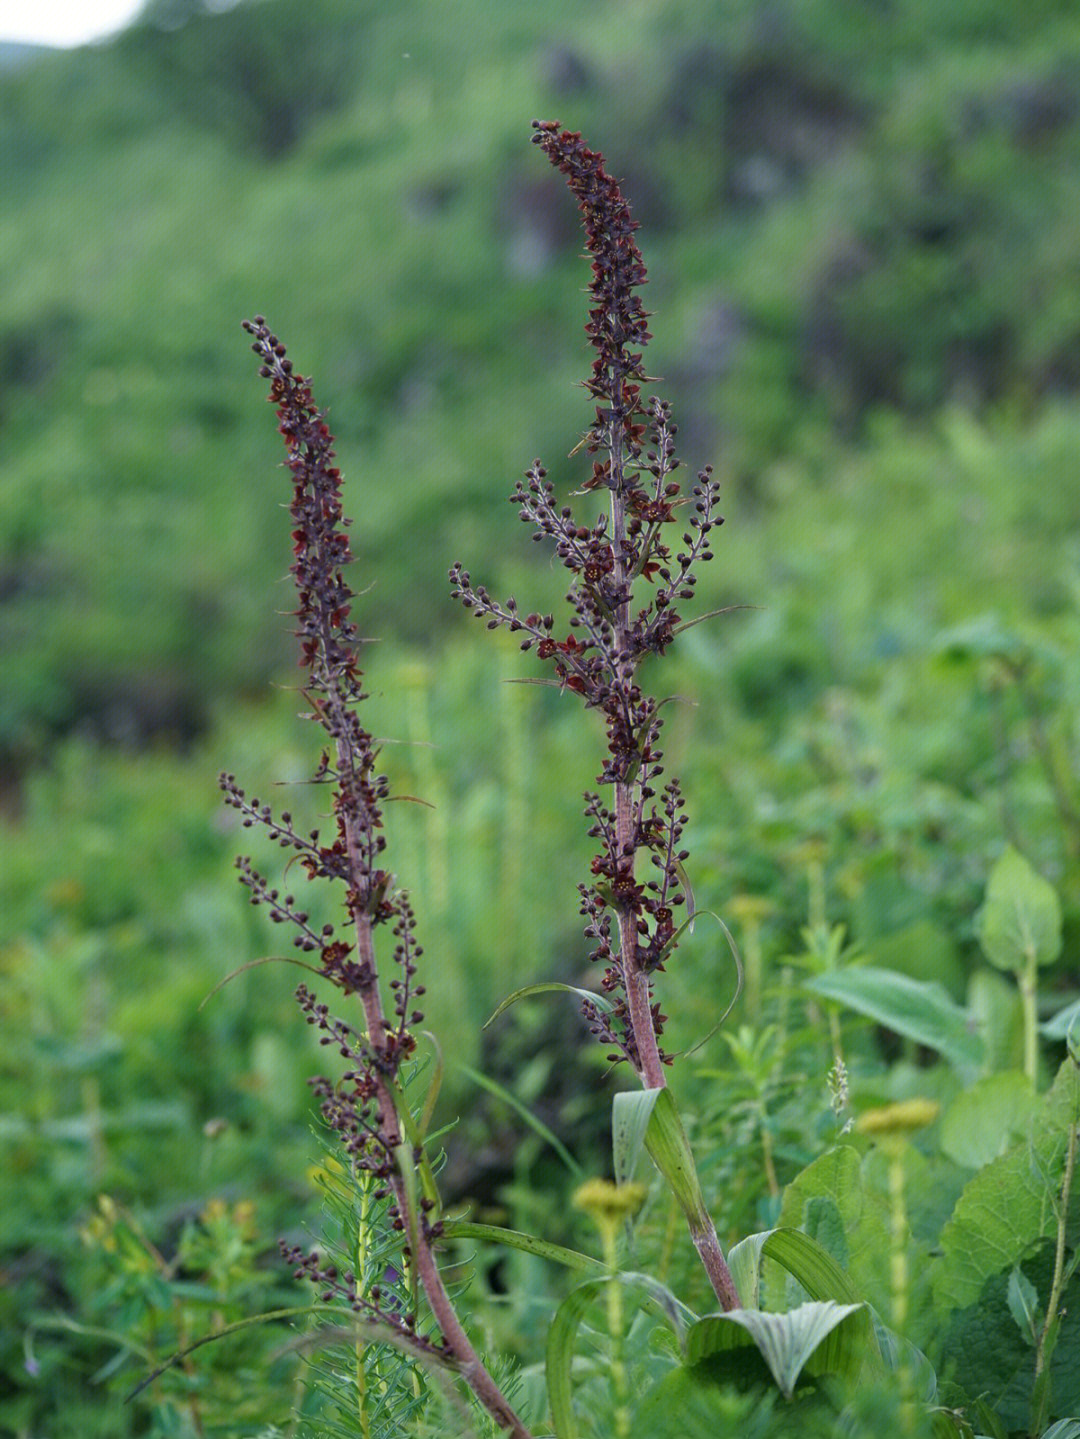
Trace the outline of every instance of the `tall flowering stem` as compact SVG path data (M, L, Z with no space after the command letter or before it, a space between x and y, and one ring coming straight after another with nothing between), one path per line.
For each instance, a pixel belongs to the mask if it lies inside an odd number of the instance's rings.
M259 825L299 860L308 877L343 885L347 939L328 924L317 930L293 895L281 895L245 856L236 863L254 904L266 904L272 921L292 925L297 948L318 957L318 972L347 996L358 995L365 1023L356 1028L334 1017L305 984L298 989L298 1003L324 1044L335 1046L349 1066L336 1084L322 1078L312 1081L328 1125L337 1132L353 1164L376 1180L375 1199L387 1201L389 1222L405 1237L404 1252L426 1295L436 1333L384 1299L377 1286L363 1292L353 1274L342 1274L294 1248L284 1250L297 1271L344 1300L357 1314L392 1330L394 1341L423 1360L440 1362L461 1376L501 1428L517 1439L532 1438L477 1354L463 1328L441 1278L433 1249L442 1232L434 1183L401 1099L400 1070L417 1045L411 1029L424 1019L415 1005L425 992L414 980L422 950L415 940L415 920L407 897L381 863L385 847L382 808L388 797L388 781L376 772L376 744L357 713L364 695L358 657L361 639L349 612L353 595L343 575L351 554L341 502L341 475L334 462L333 438L306 379L296 374L282 344L259 315L245 324L275 407L292 477L293 575L298 598L296 615L307 715L322 728L326 742L313 781L331 786L334 835L324 844L317 830L301 834L287 811L276 818L269 807L247 797L231 774L220 779L226 802L242 814L244 826ZM376 959L375 931L388 924L393 936L392 1012L385 1010Z
M450 573L456 597L490 622L524 634L522 646L550 664L559 683L604 715L609 749L597 782L611 791L611 800L587 793L585 811L600 847L592 862L593 882L580 888L586 936L597 944L591 957L604 965L602 988L617 999L612 1017L589 1005L585 1015L600 1039L614 1047L613 1059L629 1061L647 1088L662 1088L668 1059L658 1044L665 1020L652 996L652 975L663 969L676 947L677 915L688 895L683 873L684 803L677 778L660 786L662 753L658 746L662 723L656 700L642 691L636 676L645 657L664 654L681 623L677 605L693 597L696 565L711 558L709 532L722 521L714 514L718 487L707 468L686 497L675 480L675 427L663 400L642 400L642 351L650 336L638 289L647 279L634 235L637 227L617 183L605 172L603 157L555 122L534 122L534 140L566 178L580 205L592 267L591 304L586 332L595 354L586 388L598 404L582 445L595 459L583 490L607 494L608 507L589 525L580 524L569 507L560 507L543 465L536 460L512 496L538 540L549 539L571 575L569 633L560 638L552 615L521 614L514 599L500 605L457 564ZM667 538L673 525L683 527L681 548L673 555ZM649 587L643 602L634 592Z
M582 1013L614 1062L628 1061L647 1090L664 1088L669 1060L660 1045L665 1019L653 992L653 978L673 956L690 892L683 871L684 802L677 778L662 784L661 718L657 700L643 691L636 676L646 657L663 655L683 623L678 606L694 597L697 567L712 558L709 535L722 521L715 511L718 487L708 466L685 494L676 479L675 426L664 400L644 397L643 350L651 337L639 292L647 277L628 204L600 156L557 122L533 121L533 140L563 175L580 206L592 274L586 334L595 355L585 387L597 405L581 445L594 460L581 491L606 496L606 507L587 525L559 501L539 459L533 463L511 497L537 541L549 541L573 579L566 597L570 612L565 637L551 614L522 613L513 597L501 605L458 564L450 572L454 596L479 617L522 635L521 646L552 667L554 681L603 715L608 745L596 791L585 795L585 813L598 849L591 862L592 883L579 886L586 938L594 944L590 958L604 966L600 986L614 1003L610 1013L586 999ZM728 1309L737 1301L711 1222L695 1239L720 1299Z

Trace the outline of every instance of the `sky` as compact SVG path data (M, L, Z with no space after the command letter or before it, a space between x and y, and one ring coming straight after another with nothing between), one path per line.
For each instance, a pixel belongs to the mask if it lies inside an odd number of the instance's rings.
M21 41L60 46L75 46L102 38L126 26L142 8L143 0L0 0L0 41Z

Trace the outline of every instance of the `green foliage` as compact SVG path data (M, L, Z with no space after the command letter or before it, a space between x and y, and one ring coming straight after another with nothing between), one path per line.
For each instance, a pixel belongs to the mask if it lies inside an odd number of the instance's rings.
M1043 966L1052 963L1059 955L1062 947L1060 907L1055 889L1036 873L1022 855L1010 848L997 862L989 877L986 903L978 917L979 939L986 957L999 969L1020 973L1029 965Z
M977 1301L986 1279L1022 1261L1041 1240L1056 1235L1061 1214L1058 1198L1066 1161L1069 1129L1080 1122L1080 1068L1069 1058L1060 1067L1055 1083L1032 1113L1031 1124L1023 1140L986 1165L968 1182L941 1237L943 1253L933 1266L934 1299L942 1315Z
M502 685L513 663L455 635L439 577L459 549L490 553L493 589L559 590L489 511L528 456L563 440L577 299L568 278L577 247L520 161L521 118L558 107L611 152L643 219L655 277L656 370L671 379L694 462L722 454L732 543L705 606L763 605L687 632L672 672L668 752L692 795L691 876L699 902L728 917L756 977L722 1042L679 1062L684 1199L711 1210L769 1328L806 1303L809 1286L776 1259L787 1225L813 1239L851 1288L815 1298L873 1305L889 1365L852 1393L821 1376L779 1389L766 1364L684 1361L672 1329L644 1302L624 1336L636 1426L651 1435L1036 1433L1066 1439L1077 1427L1077 1197L1065 1194L1076 1075L1060 1061L1076 994L1080 596L1076 582L1077 317L1075 6L1057 3L780 4L764 26L758 4L457 7L260 4L220 15L169 0L114 46L44 59L0 79L2 173L0 375L5 482L0 500L0 749L4 757L1 1121L7 1189L0 1238L0 1430L70 1439L178 1432L194 1411L224 1434L286 1433L298 1407L313 1434L358 1434L356 1375L369 1375L369 1423L466 1433L460 1410L402 1358L352 1331L279 1359L283 1326L250 1326L204 1346L124 1408L118 1399L176 1347L298 1292L281 1284L272 1237L321 1206L329 1244L379 1235L356 1187L307 1183L312 1048L289 998L295 971L276 964L242 972L200 1009L223 975L267 952L227 888L233 838L206 781L220 758L292 780L304 773L287 694L271 709L246 702L286 665L288 622L268 612L287 536L262 481L269 446L235 355L233 318L258 303L305 339L304 363L323 376L363 514L364 631L387 638L374 700L395 790L425 799L388 816L394 865L415 891L432 963L429 1008L450 1063L439 1121L463 1114L447 1143L453 1197L477 1216L447 1224L477 1332L517 1371L525 1411L544 1429L543 1338L575 1279L599 1277L543 1130L591 1169L608 1133L599 1072L565 1000L517 1007L477 1037L506 990L591 987L575 923L576 795L593 777L581 726L548 690ZM711 1302L657 1178L620 1263L704 1313ZM730 962L700 925L663 979L678 1047L706 1036L728 1003ZM603 1302L584 1307L571 1377L576 1409L609 1435L611 1341ZM941 1101L942 1118L890 1157L849 1120L919 1094ZM925 1372L905 1343L924 1348L938 1374L940 1414L912 1404L907 1375ZM906 1255L908 1319L892 1339L892 1261ZM456 1061L479 1067L538 1122L476 1089ZM637 1146L632 1126L616 1144L616 1176L627 1179ZM106 1193L121 1218L90 1245ZM890 1174L907 1197L900 1249Z

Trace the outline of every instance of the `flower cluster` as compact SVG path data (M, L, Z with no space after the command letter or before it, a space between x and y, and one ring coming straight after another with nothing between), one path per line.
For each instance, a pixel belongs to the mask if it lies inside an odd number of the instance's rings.
M649 975L661 968L677 943L676 913L688 900L680 841L686 817L677 779L658 792L663 755L658 745L662 722L657 701L640 688L636 675L645 657L664 654L683 622L676 605L694 597L697 565L711 559L710 533L722 520L715 514L718 486L707 467L686 495L673 477L679 466L669 405L657 398L642 400L642 351L650 336L638 291L647 276L634 236L637 226L616 181L605 172L603 157L555 122L534 122L534 140L564 175L581 209L592 272L586 333L595 355L586 388L598 403L582 446L594 457L584 492L607 492L608 509L589 524L579 523L570 506L560 505L542 464L536 460L511 496L537 541L548 540L573 577L567 597L570 612L565 639L552 614L522 613L513 597L501 604L458 563L450 571L454 596L479 617L523 636L520 647L550 664L557 682L604 716L608 749L597 782L615 791L610 805L593 792L584 796L590 836L601 842L592 864L593 883L580 887L586 937L596 943L591 957L605 965L602 988L616 997L611 1015L586 1000L585 1017L600 1041L616 1046L612 1058L628 1060L651 1088L661 1085L664 1056L656 1044L665 1019L652 999ZM635 597L639 584L651 586L643 603ZM638 866L646 855L653 871L646 878ZM681 532L681 547L670 542L672 526Z
M416 1050L413 1028L425 1018L415 1005L425 992L415 979L422 950L415 939L415 918L407 896L384 866L383 806L388 797L388 781L376 772L376 744L357 714L364 695L357 655L362 641L349 613L353 594L343 575L351 556L341 502L341 475L334 462L333 438L306 379L294 373L284 346L260 316L244 323L269 385L293 483L291 506L296 615L307 715L321 727L326 741L312 780L331 787L334 835L324 844L317 829L301 834L287 811L276 818L270 807L247 795L230 773L219 778L226 803L240 813L244 827L258 826L299 862L307 876L343 885L344 911L352 932L348 941L329 923L318 928L292 894L281 894L243 855L236 864L253 903L267 906L272 921L291 925L300 952L319 956L316 973L361 1002L363 1030L334 1017L305 983L297 991L299 1005L325 1045L335 1045L347 1066L337 1082L321 1077L311 1081L326 1123L338 1135L353 1171L370 1184L391 1228L404 1238L399 1251L419 1282L430 1310L421 1332L416 1315L391 1308L376 1285L364 1291L351 1273L341 1276L315 1256L284 1246L298 1277L309 1277L353 1311L391 1331L395 1341L414 1353L435 1358L464 1375L474 1394L502 1429L519 1439L531 1436L479 1358L454 1309L435 1260L434 1246L444 1233L429 1167L402 1103L401 1067ZM389 1013L385 1007L375 953L375 930L386 924L392 929L395 976L389 983ZM409 1168L428 1179L421 1198L405 1177Z

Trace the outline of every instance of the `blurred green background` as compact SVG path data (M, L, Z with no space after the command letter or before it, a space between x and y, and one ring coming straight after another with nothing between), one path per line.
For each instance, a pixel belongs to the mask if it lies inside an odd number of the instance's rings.
M566 492L588 473L572 449L588 421L582 248L573 201L529 141L531 118L561 118L607 156L641 220L654 334L647 366L674 410L686 465L714 464L724 480L726 524L700 588L700 607L752 606L690 631L656 685L694 702L671 707L666 753L688 792L697 903L728 914L733 896L761 896L767 963L795 944L811 889L875 960L963 990L975 947L971 921L991 859L1011 839L1064 891L1068 940L1057 989L1076 985L1080 588L1080 19L1072 0L666 0L245 3L157 0L112 43L10 63L0 74L0 911L0 1174L0 1431L29 1437L166 1433L119 1397L144 1371L102 1331L139 1318L90 1219L101 1194L113 1196L166 1258L211 1199L255 1206L257 1274L290 1297L271 1248L318 1206L306 1079L318 1064L284 967L249 969L200 1008L215 983L275 943L230 876L238 846L278 863L217 804L221 767L265 800L312 768L312 737L295 720L286 482L273 420L238 321L262 311L329 410L347 485L372 701L394 788L432 803L392 807L390 865L414 893L428 955L429 1020L449 1056L485 1067L602 1170L604 1121L587 1100L596 1065L569 1010L521 1011L481 1036L480 1025L507 991L534 979L583 977L575 884L589 852L578 800L600 764L597 728L551 691L502 682L536 672L508 638L488 636L447 599L446 567L459 558L494 591L548 609L565 586L504 499L536 454ZM471 1116L448 1142L451 1191L522 1219L520 1121L450 1066L444 1111ZM676 1048L700 1036L731 997L731 969L706 937L688 943L664 990ZM265 1409L212 1432L250 1434L290 1404L289 1379L264 1391Z

